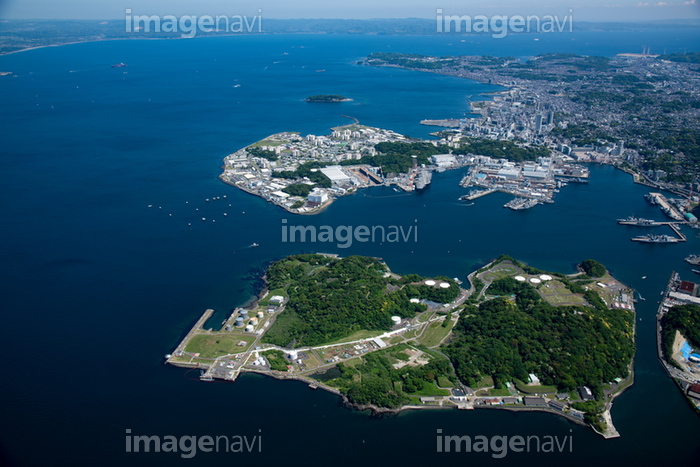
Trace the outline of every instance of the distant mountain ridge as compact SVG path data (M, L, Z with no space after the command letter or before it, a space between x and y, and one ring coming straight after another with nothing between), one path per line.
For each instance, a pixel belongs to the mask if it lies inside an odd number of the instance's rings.
M114 19L110 20L0 20L0 54L36 47L91 41L117 39L180 38L182 32L127 32L125 19ZM423 18L379 19L270 19L262 17L262 26L245 29L241 32L220 31L208 32L197 31L196 36L255 34L348 34L371 35L447 35L462 36L467 34L456 32L436 32L436 20ZM683 28L694 28L700 26L700 20L689 19L631 23L619 22L574 22L574 31L601 30L633 31L642 29Z

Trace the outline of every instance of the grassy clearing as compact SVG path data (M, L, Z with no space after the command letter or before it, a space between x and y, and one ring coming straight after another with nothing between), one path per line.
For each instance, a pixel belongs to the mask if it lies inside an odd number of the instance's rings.
M284 143L280 141L267 140L263 140L252 144L249 147L273 146L280 146L284 144Z
M363 363L363 361L360 357L350 359L342 363L347 367L354 367Z
M545 283L538 289L543 298L549 303L556 306L566 303L566 304L585 305L585 299L580 295L572 293L562 282L554 280Z
M288 369L289 362L282 351L276 350L271 350L264 353L263 354L268 361L272 370L279 371L287 371Z
M436 384L432 382L424 382L423 388L419 391L410 395L417 396L449 396L449 391L445 389L438 388Z
M195 353L199 353L202 358L215 358L223 355L239 353L245 352L250 347L250 343L254 340L252 337L228 334L199 334L192 337L185 347L185 351ZM242 341L246 341L247 345L242 347L237 344Z
M314 370L315 372L315 369L323 364L314 354L310 352L305 352L308 356L308 358L303 360L304 365L306 366L306 370Z
M480 276L482 280L490 282L507 277L513 276L519 273L519 270L514 266L504 266L502 267L496 267L495 269L491 270L485 272Z
M434 322L430 324L425 332L424 336L420 340L422 344L428 347L433 347L439 344L448 334L451 330L454 324L454 322L450 320L447 327L443 327L441 322Z
M518 391L528 394L540 394L555 393L557 392L557 388L553 386L546 386L542 385L538 386L529 386L525 384L525 383L521 381L516 379L514 382Z
M488 394L491 396L509 396L511 395L509 390L505 388L499 389L494 389L496 388L488 390Z
M417 321L419 322L417 323L424 323L428 321L434 314L434 312L428 311L420 314Z
M438 385L443 388L450 388L454 387L454 384L447 377L443 376L439 376L438 379Z
M338 340L329 342L322 345L329 345L340 344L359 340L364 339L373 338L380 335L386 331L374 331L360 330L348 336Z
M475 386L476 389L488 387L492 387L494 384L493 380L491 376L487 376L482 378L482 380L478 382Z

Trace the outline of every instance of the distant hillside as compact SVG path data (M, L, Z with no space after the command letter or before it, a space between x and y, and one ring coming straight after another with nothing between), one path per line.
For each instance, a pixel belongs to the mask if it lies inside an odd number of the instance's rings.
M125 18L106 20L6 20L0 22L0 54L35 47L89 41L117 39L168 38L181 38L180 32L125 32ZM437 35L435 19L431 18L375 19L362 20L356 19L272 19L263 17L259 33L257 25L248 32L197 32L196 36L255 34L356 34L387 35ZM697 28L700 22L693 20L678 20L641 23L596 23L576 22L575 31L593 30L606 31L629 31L688 28ZM442 32L448 35L464 35L456 32L449 33Z

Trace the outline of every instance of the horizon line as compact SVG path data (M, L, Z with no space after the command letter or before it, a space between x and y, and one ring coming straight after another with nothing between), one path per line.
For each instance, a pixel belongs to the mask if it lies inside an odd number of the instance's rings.
M435 21L435 17L388 17L366 18L340 18L318 17L306 17L284 18L269 17L265 20L281 20L285 21L304 20L320 20L343 21L374 21L397 20L414 20ZM670 18L666 19L647 19L625 20L618 19L614 20L607 20L603 19L597 20L577 20L576 23L620 23L637 24L673 22L696 22L700 23L700 18ZM0 18L0 22L15 21L124 21L124 17L118 18ZM180 15L180 17L185 16L199 17L213 15ZM535 16L549 16L547 15L532 15ZM154 16L145 14L140 16ZM232 15L235 16L246 16L244 15ZM230 16L228 15L219 15L222 16ZM262 16L260 15L251 15L254 16Z

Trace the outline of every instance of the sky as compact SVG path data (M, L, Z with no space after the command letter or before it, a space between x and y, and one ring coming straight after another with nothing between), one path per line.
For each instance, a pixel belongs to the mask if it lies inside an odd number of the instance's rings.
M133 15L211 15L248 15L261 14L265 18L353 18L358 19L381 18L435 18L437 9L442 9L444 15L557 15L561 17L572 14L576 21L647 21L671 19L700 19L700 0L671 0L661 1L627 0L488 0L354 0L347 2L328 0L92 0L0 0L0 18L7 19L124 19L126 9L131 9Z

